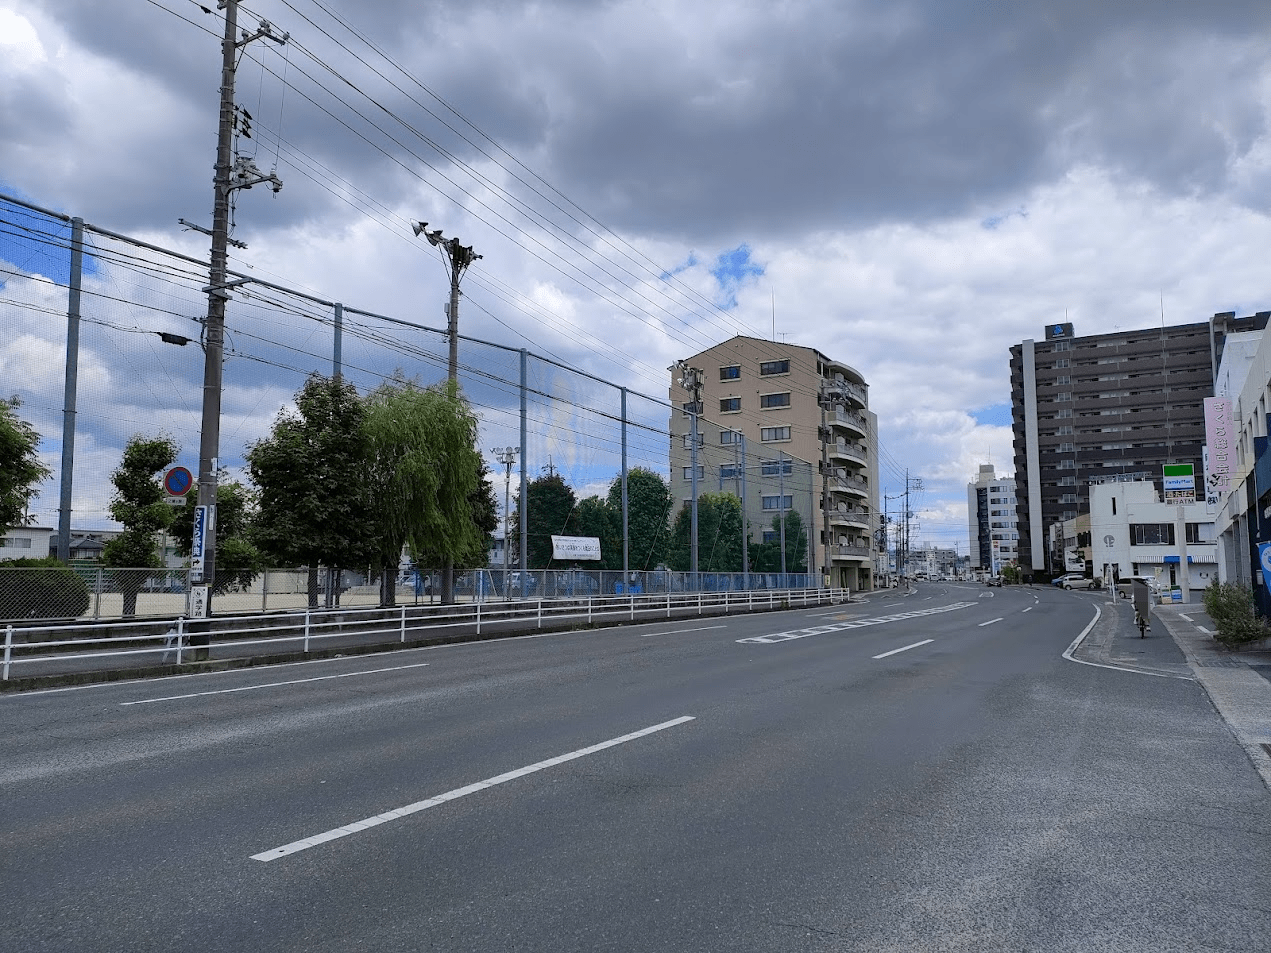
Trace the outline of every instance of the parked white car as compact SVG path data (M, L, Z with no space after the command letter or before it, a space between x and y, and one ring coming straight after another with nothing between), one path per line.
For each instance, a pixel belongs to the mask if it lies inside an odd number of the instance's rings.
M1100 583L1098 579L1083 576L1082 574L1067 574L1054 580L1054 584L1065 589L1085 589L1098 588Z

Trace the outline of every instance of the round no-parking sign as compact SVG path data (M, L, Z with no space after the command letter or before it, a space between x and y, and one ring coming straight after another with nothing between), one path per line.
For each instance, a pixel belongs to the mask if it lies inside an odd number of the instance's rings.
M169 495L176 496L185 496L191 489L194 483L193 476L190 470L182 466L177 466L169 469L164 475L164 488Z

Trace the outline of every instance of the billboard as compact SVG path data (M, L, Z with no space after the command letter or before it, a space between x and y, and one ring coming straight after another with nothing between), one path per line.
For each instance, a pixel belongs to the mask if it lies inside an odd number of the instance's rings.
M1210 397L1203 400L1207 453L1206 458L1205 491L1206 498L1218 497L1231 491L1231 481L1233 422L1232 418L1233 410L1232 402L1226 397Z
M600 540L596 537L573 537L552 535L553 559L569 561L582 560L601 560Z

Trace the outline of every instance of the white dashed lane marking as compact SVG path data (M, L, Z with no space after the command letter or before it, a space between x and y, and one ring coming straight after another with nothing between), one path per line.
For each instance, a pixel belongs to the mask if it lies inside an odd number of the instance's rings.
M888 616L860 619L741 639L736 641L740 644L770 644L852 629L927 616L975 606L976 603L960 602L945 606L907 612Z

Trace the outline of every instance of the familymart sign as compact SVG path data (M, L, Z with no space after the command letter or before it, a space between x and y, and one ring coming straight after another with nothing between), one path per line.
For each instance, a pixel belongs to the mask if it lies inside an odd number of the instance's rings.
M1194 464L1163 464L1163 485L1165 502L1182 503L1191 503L1196 502Z

